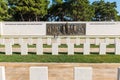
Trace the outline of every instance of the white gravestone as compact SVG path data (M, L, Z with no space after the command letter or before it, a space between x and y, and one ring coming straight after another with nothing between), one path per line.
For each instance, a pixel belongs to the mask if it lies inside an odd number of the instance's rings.
M51 42L51 38L47 38L47 45L51 45L52 41Z
M4 38L0 38L0 44L3 45L5 44L5 39Z
M10 41L13 46L14 44L14 38L10 38Z
M90 44L91 43L87 42L85 43L84 44L84 50L83 54L85 55L89 55L90 53Z
M101 55L105 55L106 53L106 43L100 43L100 52L99 50L100 54Z
M95 43L95 45L99 45L100 43L100 39L98 38L96 38Z
M117 76L117 80L120 80L120 66L118 69Z
M74 43L67 43L68 47L68 55L74 55Z
M5 54L8 55L12 55L12 44L10 43L5 43Z
M31 45L33 44L33 39L32 38L28 38L28 44Z
M69 37L67 38L66 39L66 43L69 44L71 42Z
M115 53L116 55L120 55L120 43L117 42L115 45Z
M30 67L30 80L48 80L48 67Z
M120 43L119 40L120 42L119 38L115 38L114 43Z
M90 39L88 38L86 38L85 41L86 43L90 43Z
M41 38L38 38L36 46L37 48L36 47L37 51L37 55L43 55L43 42Z
M75 67L74 70L75 70L74 75L74 80L92 80L92 68L90 67Z
M5 67L4 66L0 66L0 80L6 80L5 75Z
M28 55L28 47L27 42L24 42L24 40L21 44L21 55Z
M12 43L10 39L7 39L5 42L5 54L8 55L12 55Z
M76 45L80 45L80 38L77 37L76 40Z
M58 43L52 43L52 55L58 55Z
M109 38L105 38L105 41L106 45L109 45Z
M58 37L57 40L58 45L61 45L61 38Z
M17 42L21 45L23 42L23 38L19 38L19 42Z

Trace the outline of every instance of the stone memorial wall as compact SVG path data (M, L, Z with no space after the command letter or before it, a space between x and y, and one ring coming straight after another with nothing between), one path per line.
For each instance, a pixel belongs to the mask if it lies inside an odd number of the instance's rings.
M4 35L11 36L88 36L86 35L94 36L92 35L96 36L103 35L101 36L112 35L118 35L116 36L120 35L120 22L0 22L0 35L6 36Z

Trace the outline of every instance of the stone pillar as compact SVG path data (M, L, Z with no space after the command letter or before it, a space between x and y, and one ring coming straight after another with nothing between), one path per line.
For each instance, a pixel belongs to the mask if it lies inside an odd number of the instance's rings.
M68 55L74 55L74 43L67 43L68 47Z
M100 55L105 55L106 53L106 43L100 43L100 52L99 50Z
M117 42L115 45L115 53L116 55L120 55L120 43Z
M48 80L48 67L30 67L30 80Z
M37 51L37 55L43 55L43 42L41 38L38 38L36 46L37 48L36 47Z
M51 45L52 41L51 42L51 38L47 38L47 45Z
M58 43L52 43L52 55L58 55Z
M0 66L0 80L6 80L5 75L5 67L4 66Z
M85 42L84 45L84 50L83 54L85 55L89 55L90 53L90 43L89 42Z
M74 70L74 80L92 80L92 68L90 67L75 67Z
M76 40L76 45L80 45L80 38L77 37Z

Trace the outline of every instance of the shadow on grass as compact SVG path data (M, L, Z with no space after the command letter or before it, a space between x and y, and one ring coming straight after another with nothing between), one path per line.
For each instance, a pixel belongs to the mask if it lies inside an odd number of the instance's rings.
M0 54L5 54L5 52L0 52Z

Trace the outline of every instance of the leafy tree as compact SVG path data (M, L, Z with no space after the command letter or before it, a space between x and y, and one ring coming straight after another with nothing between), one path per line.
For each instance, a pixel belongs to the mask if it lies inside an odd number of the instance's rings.
M57 20L63 21L66 20L70 20L71 19L75 21L90 21L94 15L93 13L93 9L92 9L91 5L90 5L88 0L66 0L66 1L62 3L58 3L53 5L52 6L49 10L50 14L55 17L53 19L55 20L57 16ZM68 19L65 19L66 18Z
M115 8L117 7L116 4L116 2L111 2L113 3L107 2L103 1L105 0L101 0L99 1L94 1L92 4L94 8L95 12L94 14L95 14L94 20L99 21L106 21L117 20L117 12Z
M120 21L120 15L118 15L118 21Z
M3 0L0 0L0 21L7 20L11 17L8 15L8 8L7 1Z
M8 0L10 8L9 10L11 14L12 14L14 19L20 21L40 21L43 17L43 16L47 14L47 10L48 4L49 3L48 0Z
M71 14L73 19L76 21L90 21L94 15L93 11L94 13L94 11L91 6L88 0L73 0L71 4L71 6L72 10L71 8L72 13L73 14Z

